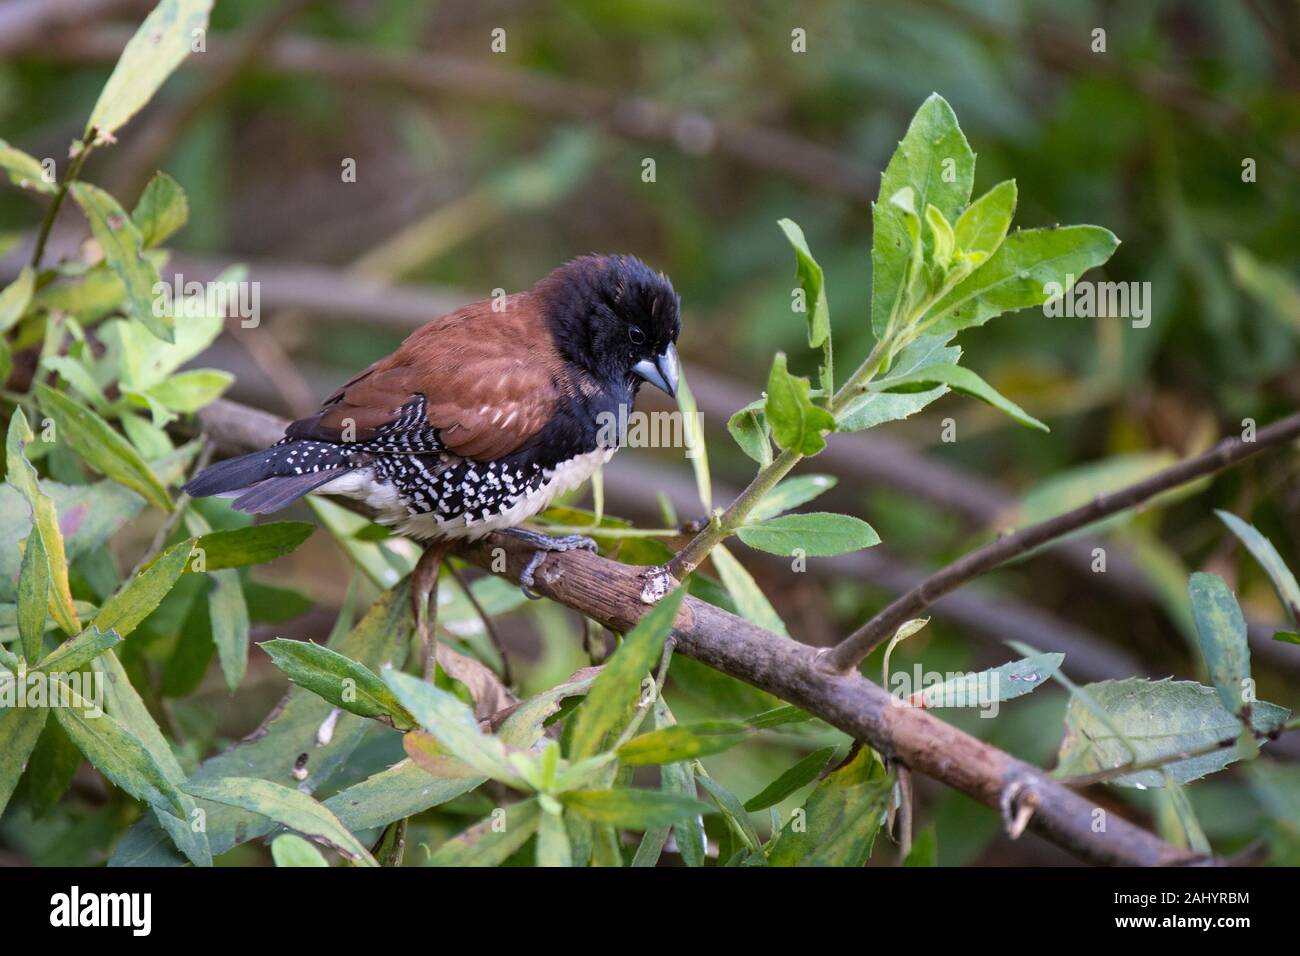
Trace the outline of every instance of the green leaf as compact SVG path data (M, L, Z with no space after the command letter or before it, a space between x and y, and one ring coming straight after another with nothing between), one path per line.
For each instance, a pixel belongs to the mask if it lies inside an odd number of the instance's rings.
M1073 695L1067 709L1064 735L1058 754L1056 775L1066 777L1114 769L1129 764L1131 756L1124 740L1132 744L1138 763L1174 756L1236 738L1241 732L1241 721L1224 707L1213 689L1194 682L1132 678L1091 683L1082 688L1088 699ZM1228 746L1209 753L1163 765L1180 785L1216 772L1238 759L1237 748ZM1281 727L1290 712L1265 701L1252 704L1251 723L1256 732L1267 735ZM1166 784L1161 770L1146 770L1114 779L1109 782L1121 786L1159 788ZM1089 700L1103 711L1113 729L1087 705Z
M311 792L344 768L371 725L365 719L346 713L334 714L336 707L304 688L294 687L265 720L258 732L204 762L190 778L197 781L254 775ZM331 797L327 806L351 827L378 826L418 811L465 792L437 782L406 760L390 773L380 774ZM387 662L402 666L412 633L409 588L404 583L381 597L354 628L330 647L338 652L375 670ZM215 804L204 805L211 852L220 855L236 845L269 833L275 825L246 811ZM167 851L166 840L152 820L144 820L114 848L111 865L174 865L181 860ZM303 751L310 754L307 780L297 781L293 775L296 760ZM397 815L386 820L374 819L396 810Z
M246 671L251 625L239 573L232 569L211 572L212 584L208 599L213 643L216 647L224 678L229 689L233 691L242 681Z
M761 465L769 464L772 457L766 417L761 409L746 408L737 412L728 420L727 429L744 453Z
M1285 631L1274 632L1272 639L1276 641L1300 645L1300 633Z
M931 204L950 221L956 219L969 198L974 178L975 157L948 102L934 93L920 107L882 176L879 198L873 205L872 284L871 307L872 327L878 339L884 335L896 301L903 292L904 277L912 254L913 242L906 225L906 212L888 200L909 187L913 195L913 209L922 210Z
M629 788L574 791L561 794L560 798L566 807L594 821L631 829L643 829L656 826L669 826L684 817L711 813L714 809L706 803L680 794Z
M57 721L46 719L44 727L28 761L26 781L26 794L30 804L33 818L40 818L60 803L84 758ZM4 810L0 799L0 813ZM169 819L177 819L166 813Z
M384 542L362 541L355 534L373 524L366 517L344 509L342 505L315 495L309 495L305 500L311 509L334 537L353 563L372 583L381 588L391 587L411 572L415 561L395 552Z
M498 738L483 732L471 709L452 694L422 680L401 673L391 668L384 668L382 678L408 713L456 758L487 776L521 790L531 790L510 759L509 748Z
M642 680L659 662L665 641L671 631L673 622L685 596L685 588L679 588L661 600L638 621L606 663L593 683L585 701L576 711L568 754L571 760L577 761L595 755L609 732L622 725L635 708L639 697Z
M143 248L148 249L161 243L186 224L189 213L188 203L183 190L175 180L166 173L159 171L151 178L132 213L132 219L141 235Z
M272 856L276 867L329 867L328 863L317 849L301 837L292 833L284 833L275 838L271 845Z
M770 518L810 501L836 485L837 480L834 476L821 474L806 474L783 480L764 496L750 512L750 520L761 520Z
M180 373L163 382L149 388L144 394L171 411L183 414L192 414L202 409L222 395L234 381L234 376L228 372L210 369L197 369Z
M993 254L1006 237L1014 214L1017 200L1017 187L1014 180L1007 180L997 185L969 205L957 220L954 229L956 247L963 253L982 253L986 257Z
M768 380L765 414L776 444L783 449L792 449L805 456L817 454L826 446L821 431L833 431L836 427L834 418L828 411L812 403L810 396L811 385L806 378L793 376L787 371L785 353L777 353Z
M1043 685L1059 670L1064 658L1064 654L1051 652L1033 655L976 673L962 675L917 690L909 699L916 706L932 709L951 707L985 707L1025 695Z
M928 366L893 380L889 387L889 391L911 391L930 389L937 385L943 385L981 400L1003 412L1020 423L1044 431L1050 431L1046 425L1026 412L1016 404L1002 396L975 373L963 367L944 363Z
M129 636L142 621L155 610L177 581L190 554L195 539L189 538L172 546L155 562L126 584L103 605L94 620L94 626L103 632L114 631L122 637Z
M55 621L67 634L77 634L81 628L70 589L63 535L54 502L42 489L35 470L25 456L24 449L34 438L21 408L15 408L11 418L6 443L6 481L27 501L31 515L30 529L26 535L29 543L34 535L38 536L48 564L49 597L48 608ZM9 513L16 514L17 508Z
M416 727L416 720L401 704L396 694L370 669L328 648L309 642L276 638L258 645L294 683L315 693L339 707L364 717L390 719L400 730Z
M911 850L902 864L905 868L933 867L938 865L937 848L937 835L934 827L930 826L917 833L914 839Z
M541 811L536 797L508 805L502 814L495 812L444 843L432 855L426 865L438 867L486 867L499 866L522 847L538 830Z
M15 325L24 316L32 299L35 286L35 271L29 266L23 266L16 279L0 292L0 333L6 332Z
M128 316L140 323L159 339L170 344L174 339L173 323L170 317L156 315L154 309L156 298L155 287L161 284L157 269L149 258L143 255L140 233L123 209L111 195L95 186L79 181L72 184L70 191L90 223L92 234L104 253L105 260L120 280L126 293L123 309Z
M571 846L564 820L561 812L544 811L539 815L536 854L536 866L569 868L573 863Z
M200 573L266 563L293 551L315 532L315 526L306 522L284 521L215 531L200 535L194 543L193 560L186 565L185 572ZM202 561L197 560L201 553Z
M878 391L867 391L855 397L837 416L837 430L842 432L861 431L887 422L909 418L949 392L948 386L941 385L925 391L906 393L894 393Z
M1300 624L1300 585L1272 543L1253 526L1229 512L1216 510L1216 514L1243 543L1267 573L1293 622Z
M122 642L122 638L114 631L102 632L93 625L75 637L70 639L52 651L37 663L33 668L47 674L68 673L80 670L99 656Z
M137 492L149 502L166 511L173 511L173 505L166 489L129 443L92 410L68 396L57 392L42 383L34 388L42 408L55 422L57 433L87 464L107 477Z
M192 44L206 32L212 0L160 0L126 45L88 120L85 136L93 131L100 139L111 141L111 136L148 102L167 78L191 51Z
M880 537L868 524L854 517L830 513L809 512L784 515L741 527L737 533L743 542L753 548L775 554L789 556L799 552L806 556L832 556L871 547L879 543Z
M55 183L47 181L44 170L39 161L30 155L12 146L4 140L0 138L0 170L4 171L15 186L50 195L54 194L59 190Z
M795 826L796 818L786 825L769 853L769 863L774 866L829 866L862 867L869 858L893 788L893 778L886 775L868 747L861 747L853 758L826 777L808 798L803 807L804 827Z
M727 821L728 827L734 832L738 834L750 852L762 855L762 843L748 815L738 798L729 790L716 780L706 775L702 774L696 777L699 784Z
M50 567L40 533L30 535L23 555L19 583L17 609L17 624L24 656L30 661L41 659L42 644L48 616L50 589Z
M111 782L130 795L158 809L183 818L187 811L186 803L176 786L143 743L120 723L97 706L83 699L64 677L53 677L50 684L59 686L59 693L66 694L68 705L51 708L70 739L94 766Z
M760 792L745 803L743 808L748 812L757 812L778 804L797 791L811 783L820 775L835 752L836 747L827 747L815 751L802 759L784 772Z
M778 224L795 250L796 258L796 273L806 301L809 345L814 348L821 348L831 334L829 310L825 291L823 270L812 256L801 227L789 219L780 219Z
M1082 274L1108 260L1120 242L1109 230L1097 226L1081 225L1056 228L1021 230L1010 234L988 260L963 280L930 309L923 328L931 334L950 334L960 330L981 325L1001 313L1040 305L1068 291Z
M635 737L618 749L618 760L626 766L656 765L691 759L725 751L739 743L749 735L750 727L741 721L717 720L691 724L675 725L658 729Z
M184 788L193 796L256 813L312 838L330 845L358 865L376 867L377 863L368 851L328 809L308 795L290 787L253 777L229 777L205 782L189 781Z
M691 463L700 501L706 513L712 512L712 485L707 453L707 447L702 427L702 418L695 398L683 372L679 377L676 399L684 425L683 434L686 446L686 454Z
M788 634L785 625L754 579L739 561L721 544L715 546L710 555L719 577L735 604L737 612L747 620L767 630L784 635Z
M48 708L14 707L0 708L0 741L5 742L0 748L0 814L2 814L24 771L41 735L49 712Z
M1189 579L1188 588L1199 645L1207 664L1210 677L1222 703L1231 713L1240 715L1250 702L1246 695L1250 682L1250 652L1247 640L1247 626L1238 602L1222 578L1212 573L1196 572Z

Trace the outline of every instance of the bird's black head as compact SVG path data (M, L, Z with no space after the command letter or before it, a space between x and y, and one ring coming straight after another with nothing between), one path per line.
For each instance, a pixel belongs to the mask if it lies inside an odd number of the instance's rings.
M641 381L647 381L674 396L678 380L678 363L675 345L680 329L679 299L668 279L633 256L590 256L575 259L552 272L536 286L547 302L547 318L561 355L611 386L625 386L634 391Z

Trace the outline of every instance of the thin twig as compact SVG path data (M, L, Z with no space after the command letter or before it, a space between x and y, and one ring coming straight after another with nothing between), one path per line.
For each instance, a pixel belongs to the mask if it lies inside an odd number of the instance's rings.
M1144 503L1166 491L1223 470L1265 450L1300 437L1300 412L1258 430L1253 441L1226 439L1202 455L1184 461L1118 491L1094 498L1090 503L1039 523L1025 527L970 553L933 574L894 601L824 655L824 662L832 671L845 672L854 669L868 654L907 620L916 616L938 598L1016 557L1102 519Z
M508 688L513 686L512 671L506 647L491 618L472 591L470 583L456 566L448 561L447 566L459 585L482 622L486 631L499 654L502 662L501 680Z
M69 168L52 201L40 226L33 252L31 263L33 269L39 268L52 226L71 186L79 174L94 145L96 131L92 128L78 144L80 148L73 157Z

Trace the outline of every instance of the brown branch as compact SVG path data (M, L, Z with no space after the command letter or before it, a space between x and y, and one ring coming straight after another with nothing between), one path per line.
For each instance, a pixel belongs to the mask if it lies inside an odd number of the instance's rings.
M790 176L816 188L845 195L865 204L874 201L878 189L874 174L836 152L776 129L731 123L688 110L678 110L642 97L613 95L600 88L557 79L546 74L498 67L475 60L438 53L378 52L306 37L283 37L270 44L252 66L266 72L311 76L346 84L369 83L390 84L416 96L505 101L525 111L591 123L627 138L668 143L690 155L701 156L716 152L749 167ZM24 57L82 62L115 62L130 32L106 27L64 34L40 45L26 44L20 51ZM202 56L189 58L181 69L220 69L235 53L220 37L209 36L209 50Z
M1014 808L1019 819L1032 808L1028 827L1089 862L1128 865L1171 865L1212 861L1171 845L1111 812L1103 831L1093 830L1097 806L1034 767L965 733L922 710L908 707L856 672L832 675L819 663L817 649L776 635L706 603L688 596L673 627L676 650L799 707L919 772L957 789L995 809ZM614 630L626 632L648 609L640 600L646 569L624 565L581 551L549 555L535 573L536 591ZM263 447L280 438L283 421L229 401L218 401L199 415L201 426L218 446L234 453ZM497 558L505 556L505 576L516 582L531 553L527 546L510 536L496 535L457 549L459 556L489 571Z
M1201 456L1188 459L1119 491L1096 497L1092 502L1042 522L1021 529L968 554L930 576L890 604L824 656L827 667L840 673L854 669L874 648L894 634L900 625L915 617L939 597L1010 560L1100 520L1146 502L1165 491L1218 472L1260 452L1300 437L1300 412L1258 430L1254 440L1226 439Z

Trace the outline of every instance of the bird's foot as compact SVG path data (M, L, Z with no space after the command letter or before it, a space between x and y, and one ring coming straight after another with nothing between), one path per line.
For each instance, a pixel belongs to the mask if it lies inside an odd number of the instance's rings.
M596 551L598 546L594 540L586 536L574 534L561 536L550 536L543 533L521 528L513 528L506 532L532 546L535 550L521 574L520 579L521 589L526 597L533 600L540 599L541 595L534 593L531 589L535 583L534 573L549 553L560 553L578 549Z

